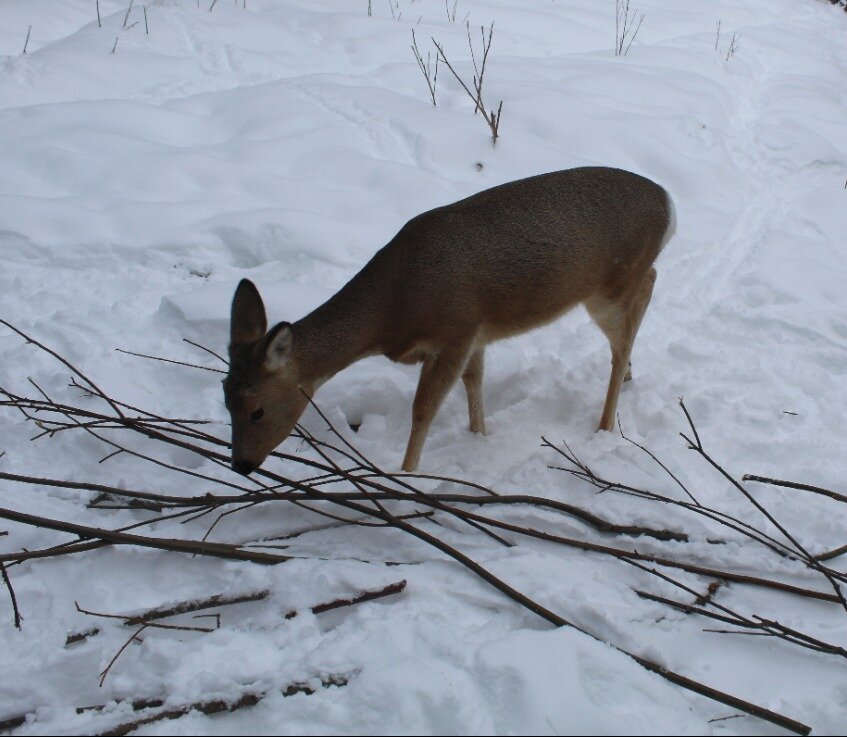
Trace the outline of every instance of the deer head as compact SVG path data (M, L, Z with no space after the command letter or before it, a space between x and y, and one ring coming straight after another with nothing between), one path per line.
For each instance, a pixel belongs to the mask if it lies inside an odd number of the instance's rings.
M246 476L258 468L269 454L289 435L308 404L313 387L303 385L298 374L295 335L291 324L284 322L277 324L268 332L265 308L256 286L245 278L237 286L232 305L229 356L229 371L223 383L226 408L230 411L232 431L232 469Z

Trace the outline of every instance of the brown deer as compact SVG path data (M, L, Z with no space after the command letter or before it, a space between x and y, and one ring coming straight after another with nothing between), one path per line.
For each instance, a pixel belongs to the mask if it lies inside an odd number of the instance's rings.
M471 432L485 433L482 386L484 348L488 343L546 325L581 302L611 343L612 369L599 429L612 430L621 383L628 379L631 348L654 287L656 272L652 265L676 227L672 199L662 187L636 174L613 168L586 167L549 173L501 185L414 217L333 297L295 324L281 322L268 331L264 305L255 284L245 279L237 286L231 310L230 367L224 382L225 401L232 420L232 469L248 475L289 435L319 385L360 358L381 353L393 361L423 364L413 406L411 432L402 468L409 472L417 468L428 429L446 393L461 375L466 390Z

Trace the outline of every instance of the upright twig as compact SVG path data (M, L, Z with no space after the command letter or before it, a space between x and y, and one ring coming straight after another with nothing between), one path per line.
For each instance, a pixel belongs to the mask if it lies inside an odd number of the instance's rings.
M455 22L456 18L457 10L458 0L454 0L452 10L452 12L449 5L449 0L445 0L445 7L447 18L449 22Z
M12 605L14 626L20 631L22 628L22 618L18 606L16 595L4 563L0 560L0 574L8 591Z
M433 106L437 106L435 90L437 79L439 58L436 54L434 73L431 67L431 61L430 54L428 51L426 63L425 64L416 42L415 32L412 28L412 36L413 42L411 47L418 66L425 79L430 95Z
M725 61L729 61L737 52L739 48L739 44L740 36L735 33L733 33L728 47L726 52Z
M627 54L634 40L637 35L645 16L642 12L639 18L637 10L630 10L630 0L616 0L616 36L615 55L618 56Z
M134 0L130 0L123 22L122 26L123 30L127 28L127 24L133 5Z
M445 64L457 81L474 103L474 112L479 111L491 131L492 139L492 145L496 145L502 111L503 101L501 100L496 110L487 108L483 98L483 82L489 53L493 38L493 21L489 28L487 38L483 27L481 27L482 43L482 50L481 61L478 66L468 24L468 42L475 73L470 86L465 82L447 58L443 46L432 37L432 41L437 50L441 62Z
M26 55L27 51L28 43L30 38L32 26L31 24L28 28L24 46L22 51L22 55Z

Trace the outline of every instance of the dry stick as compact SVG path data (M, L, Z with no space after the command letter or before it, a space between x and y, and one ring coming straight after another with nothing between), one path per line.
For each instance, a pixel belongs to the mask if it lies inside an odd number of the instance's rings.
M0 721L0 732L10 731L26 723L28 717L32 713L24 713Z
M0 560L0 573L8 591L13 609L13 617L14 625L18 630L22 630L22 618L18 606L16 595L4 563Z
M315 615L336 609L347 607L401 593L406 587L407 581L404 579L377 590L366 591L352 598L341 598L328 602L311 606L310 611ZM284 615L286 619L291 619L297 616L299 612L296 610L291 610Z
M348 442L346 438L338 431L329 419L317 405L311 397L303 393L323 421L327 423L328 429L345 445L349 448L359 461L367 470L375 472L385 478L386 474ZM300 430L306 440L317 453L329 463L338 475L345 480L350 482L358 489L364 492L365 483L361 482L358 477L341 470L339 466L326 455L322 451L314 442L314 437L301 427ZM506 547L511 547L511 543L488 530L480 527L474 523L468 523ZM428 497L422 491L404 482L394 480L398 485L406 488L418 497ZM449 507L437 506L435 507L450 514L454 514ZM373 502L381 511L388 513L375 498ZM351 457L345 453L348 458Z
M38 399L15 394L0 386L0 393L8 398L0 402L0 406L11 406L20 410L26 418L38 423L44 424L48 423L63 427L67 424L54 419L46 419L33 416L23 410L30 409L36 412L52 412L61 414L66 411L99 423L112 422L111 428L125 427L127 422L142 421L157 423L174 424L178 428L187 425L197 425L214 424L214 421L183 418L164 418L147 413L130 405L115 401L116 405L139 412L145 417L115 417L91 410L50 400ZM86 391L91 397L98 397L98 395L72 379L68 386ZM185 428L183 431L190 432L192 428ZM73 423L67 426L76 426L80 423Z
M64 543L42 550L27 550L10 554L0 555L0 561L11 561L10 566L18 565L29 560L72 554L109 546L111 542L100 540L86 542L82 537L77 540ZM193 512L193 510L186 510L168 515L163 515L139 522L114 530L116 532L123 532L147 525L183 516Z
M97 491L110 495L119 496L127 498L160 502L165 505L188 506L204 506L203 500L211 497L188 497L170 496L154 493L137 491L90 482L75 482L51 478L33 477L9 473L0 471L0 479L41 486ZM233 499L241 499L241 497L233 497Z
M726 606L710 600L706 600L693 589L679 581L661 572L630 560L626 562L645 572L649 573L695 597L695 602L691 605L665 600L661 603L669 603L687 613L695 613L732 624L736 626L759 630L766 634L783 639L790 643L814 650L847 658L847 651L840 647L817 639L796 630L791 629L774 620L767 620L752 614L752 619L744 616ZM725 614L722 616L701 608L700 603L712 606ZM643 597L657 599L651 595Z
M847 611L847 602L837 582L827 569L808 552L785 527L778 522L742 485L717 463L711 457L704 449L695 431L696 444L685 435L681 434L688 443L690 449L694 450L703 458L737 489L741 492L748 501L761 513L788 539L811 566L827 579L833 588L843 608ZM679 402L693 431L695 430L693 421L681 397Z
M740 37L735 33L733 33L727 52L725 59L725 61L729 61L729 59L737 53L738 49L738 41Z
M226 365L228 366L229 362L219 354L205 346L193 341L186 338L182 338L183 342L185 342L204 351L217 358Z
M685 533L664 529L655 529L643 526L614 524L584 509L570 504L533 496L518 494L499 497L480 497L476 496L444 493L431 493L426 495L426 500L481 506L500 506L523 505L556 511L573 517L592 527L599 532L637 537L643 536L665 541L689 542L689 538ZM329 491L330 496L334 493Z
M301 426L298 426L301 435L327 464L331 466L337 475L344 477L345 473L338 464L333 461L329 455L325 453L318 445L311 443L312 435ZM362 493L367 495L363 484L351 476L345 480L348 480ZM391 516L386 509L378 500L372 500L373 505L386 515ZM315 406L310 396L306 395L310 403ZM321 416L324 421L328 422L328 420L321 412ZM347 442L342 437L342 442Z
M814 559L821 562L830 560L839 557L847 552L847 545L845 545L824 553L818 554Z
M643 12L633 33L632 27L632 23L635 19L637 11L633 11L630 16L630 0L616 0L616 56L627 54L638 32L645 17ZM624 49L627 38L631 34L628 46Z
M740 699L712 688L669 670L650 660L637 655L604 640L572 623L525 596L492 574L467 556L438 539L402 521L395 520L394 525L447 554L497 589L539 616L557 626L570 626L595 640L611 647L632 659L643 667L684 688L753 715L801 735L808 735L811 730L808 726L797 721ZM366 514L368 509L352 503L343 505Z
M689 490L669 468L651 451L643 445L628 437L624 433L619 416L617 417L618 427L621 438L638 448L656 462L673 480L690 499L695 505L700 506L699 502Z
M23 48L22 55L26 55L27 51L27 48L30 37L31 31L32 26L30 25L26 36L25 43Z
M121 724L116 727L102 732L94 733L95 737L122 737L145 725L160 721L177 719L193 711L198 711L206 715L235 711L242 708L254 706L271 692L269 690L256 693L246 693L237 700L232 702L221 699L202 701L175 708L171 708L153 715ZM311 695L316 691L307 683L295 682L287 686L281 693L284 698L300 693ZM324 688L346 686L350 679L351 675L340 674L333 676L321 678L321 684ZM158 700L150 700L153 704ZM86 707L89 709L97 707Z
M468 516L484 523L527 536L577 549L609 555L627 561L639 560L704 576L762 587L824 601L839 603L838 597L833 594L803 588L769 579L764 579L682 562L632 550L626 550L568 538L508 523L468 512Z
M79 423L81 428L102 442L116 449L165 468L197 478L228 486L248 493L254 491L245 487L181 467L177 466L129 449L96 433L91 428ZM58 408L50 397L30 378L29 380L48 402ZM134 429L138 429L136 424L124 417L114 419ZM72 421L77 422L71 414L61 408L56 410ZM214 458L206 456L221 465L225 465L222 457ZM140 431L149 437L156 437L156 433ZM173 444L180 445L179 441L171 439Z
M68 633L65 644L66 648L75 643L84 641L99 634L101 631L99 627L92 627L84 630L80 630Z
M425 65L416 42L415 32L412 28L412 34L413 42L411 47L418 66L424 77L429 90L430 95L433 106L436 106L436 99L435 90L437 78L439 59L438 54L436 57L435 71L433 76L431 72L430 56L429 51L426 63Z
M738 574L672 560L660 557L562 537L502 522L489 517L460 512L482 523L500 527L529 536L591 552L599 552L623 559L642 560L665 566L715 578L764 587L810 598L834 602L838 601L835 597L827 593L802 588L776 581ZM442 495L441 499L470 504L509 503L504 501L510 497L490 501L485 497L466 497L459 500L456 495ZM362 497L358 495L342 494L315 494L309 498L336 502L353 501ZM17 560L33 553L18 553L0 557L0 559ZM212 504L215 497L201 497L191 502ZM228 504L241 498L224 498ZM425 503L424 499L416 498L409 501ZM85 544L100 547L103 543L98 542ZM0 479L12 475L0 473Z
M480 497L456 494L426 494L426 502L449 502L476 505L526 505L547 508L573 516L602 532L638 536L644 535L660 540L688 541L686 534L668 530L656 530L645 527L613 524L577 506L538 497L523 495L514 495L499 497ZM41 486L97 491L113 496L158 503L164 506L213 507L243 501L243 497L225 497L208 494L200 497L183 497L144 492L89 482L78 482L49 478L24 476L0 471L0 479ZM300 498L293 495L275 495L261 501L290 500ZM396 495L370 492L372 498L383 500L395 499ZM347 494L345 498L356 500L360 496ZM311 500L317 500L327 497L312 495ZM418 496L407 501L421 501ZM326 529L322 527L306 530L311 531ZM269 539L286 539L292 535Z
M380 469L346 440L334 426L327 417L314 402L312 398L308 397L310 403L327 424L330 431L360 459L360 463L364 463L365 468L378 474L383 478L389 479L389 475ZM465 520L469 525L482 532L506 547L512 547L512 543L502 538L491 531L472 522ZM418 498L432 499L420 490L404 481L400 481L395 477L390 477L393 482L411 492ZM351 480L357 488L362 489L362 483L355 477L345 472L342 476L347 480ZM449 507L436 504L436 508L454 516L459 516ZM333 468L339 468L333 463ZM312 438L311 433L308 438Z
M581 461L574 454L566 443L567 452L554 445L546 438L542 436L543 446L552 449L571 463L576 468L550 467L564 471L593 485L601 491L613 491L634 496L643 499L677 506L714 521L745 536L767 547L780 556L795 559L796 552L788 546L749 524L719 510L674 499L646 490L598 477Z
M265 600L270 594L270 590L265 589L240 595L230 596L219 594L203 599L183 601L169 606L161 606L133 615L122 615L114 618L122 619L125 626L135 626L182 614L241 603ZM87 639L99 633L99 627L81 631L70 632L66 639L66 646L73 643ZM108 615L97 615L92 612L82 612L89 615L104 616ZM77 609L81 611L77 604Z
M225 374L228 372L219 369L171 359L162 357L144 354L116 348L115 351L132 356L145 358L162 362L179 365L217 373Z
M149 698L139 698L129 701L122 699L115 699L113 703L116 705L128 703L133 711L141 711L146 709L162 707L166 701L162 698ZM87 712L102 712L108 708L110 704L98 704L88 706L76 707L74 711L78 714L83 714Z
M119 417L123 417L123 414L115 403L90 379L62 356L17 328L5 320L0 317L0 324L3 324L21 337L27 342L36 346L55 358L91 387L94 392L110 405ZM115 43L117 46L117 37Z
M485 49L482 70L479 75L474 77L475 92L472 92L466 83L458 74L447 58L443 48L435 39L430 37L434 44L442 61L448 68L454 77L472 100L475 106L475 112L479 109L492 134L492 144L496 146L503 103L501 99L497 112L487 110L483 101L481 87L476 87L477 81L484 74L485 64L493 33L493 22L489 31L488 45Z
M142 625L128 638L118 650L103 670L99 673L100 678L98 686L102 688L106 678L111 669L119 657L132 642L137 640L141 642L138 638L138 636L151 625Z
M479 490L491 496L496 497L502 496L499 493L479 483L457 478L416 472L399 472L390 474L392 478L404 478L430 480L434 480L458 485ZM372 474L360 474L359 478L365 478L371 475L378 476L385 475L379 472Z
M271 593L268 588L256 591L233 595L217 594L203 599L184 601L168 606L164 605L133 615L125 615L125 625L132 626L178 615L218 607L265 600Z
M275 555L244 550L234 545L142 536L67 522L23 513L0 507L0 518L6 519L28 525L66 532L89 538L93 538L115 544L133 545L177 552L273 565L291 560L291 556ZM0 561L16 558L18 554L0 556Z
M145 28L145 35L149 35L148 17L147 14L147 7L145 4L143 7L144 18Z
M754 577L681 562L657 556L567 538L521 527L490 518L456 510L476 521L547 541L591 552L598 552L623 559L642 560L667 567L671 567L700 575L768 588L806 597L838 603L838 599L831 594L803 588L769 579ZM328 493L316 493L306 486L306 491L313 500L323 500L341 503L361 498L360 496ZM440 499L472 504L512 503L505 500L513 497L503 497L489 501L488 497L466 497L460 500L454 495L441 495ZM191 500L191 503L211 505L215 503L215 497L201 497ZM399 496L401 500L428 503L426 497L415 497L411 499L395 493L394 498ZM244 500L239 497L225 497L220 500L229 503ZM56 485L83 486L77 482L64 482ZM14 480L28 481L27 477L15 477ZM13 475L0 473L0 478L7 478ZM559 503L547 502L555 508L559 507ZM16 559L22 554L16 554L6 559ZM37 480L42 481L52 482L52 480ZM268 497L271 499L284 497Z
M847 495L841 494L821 487L795 482L765 477L750 474L746 474L742 477L742 481L750 481L775 486L805 491L822 495L840 502L847 503Z
M134 0L130 0L128 8L126 12L125 17L123 23L123 29L126 29L126 25L128 21L129 15L130 15Z
M96 0L97 19L98 23L98 27L102 27L100 12L99 0Z
M346 441L319 408L314 404L313 400L309 398L310 403L318 412L321 417L328 425L330 430L359 456L364 460L368 469L375 471L384 477L388 476L363 456ZM317 448L313 444L312 448L328 461L342 478L351 482L359 489L363 491L364 484L353 475L342 470ZM505 547L512 547L513 544L490 531L474 523L463 520L468 524L492 538ZM431 499L426 494L404 482L395 481L398 485L403 486L414 494L416 499ZM435 508L457 517L456 511L446 506L435 503ZM378 501L374 499L374 503L384 512L387 511L380 506ZM307 441L312 437L309 433Z
M135 624L143 624L148 627L171 630L209 633L215 630L208 628L164 624L157 622L152 622L142 621ZM80 613L89 616L121 620L124 624L128 624L128 616L119 614L103 613L84 609L75 601L76 610Z

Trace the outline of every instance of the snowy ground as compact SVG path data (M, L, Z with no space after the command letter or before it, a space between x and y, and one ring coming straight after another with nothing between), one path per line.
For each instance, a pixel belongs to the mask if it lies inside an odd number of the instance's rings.
M249 276L263 289L272 320L297 319L343 284L410 216L493 185L540 172L589 164L620 166L662 182L678 203L679 231L658 262L659 282L633 354L635 380L623 391L619 410L625 431L659 455L702 500L759 524L754 510L680 440L685 421L675 400L683 395L707 447L732 473L773 475L843 490L847 479L847 289L847 15L816 0L717 0L707 3L633 0L646 17L628 56L615 58L613 0L459 0L454 24L439 0L399 0L392 16L387 2L361 0L220 2L155 0L148 4L149 36L137 2L123 30L126 3L101 0L99 28L93 0L2 0L0 21L0 315L68 356L117 397L172 416L227 419L218 377L115 353L115 347L205 362L182 337L225 351L229 302L237 280ZM19 734L67 734L102 730L127 719L127 712L75 715L73 706L124 697L167 695L174 704L242 693L247 684L270 688L328 673L356 673L348 686L287 698L270 696L254 708L212 718L196 714L139 730L138 734L495 733L780 733L751 717L709 722L736 712L674 687L613 650L570 629L555 630L432 550L396 533L365 528L299 536L288 551L304 559L269 568L118 547L11 569L25 624L18 633L0 588L0 717L36 710ZM489 436L467 433L464 395L454 390L430 431L421 470L470 478L498 488L570 501L619 521L687 528L698 541L688 546L602 536L561 515L512 510L503 516L567 535L649 550L822 588L820 581L749 545L709 546L704 522L621 496L601 495L549 466L557 460L538 438L565 439L588 464L609 476L676 495L674 483L647 457L615 434L594 434L608 373L608 345L581 308L550 327L489 348L485 389ZM439 533L549 608L605 639L706 683L802 720L820 734L841 734L847 721L847 670L843 660L763 638L704 633L710 623L637 598L633 587L675 595L654 579L614 560L520 539L509 549L457 526ZM341 373L318 392L318 402L338 425L362 424L350 440L387 469L400 467L417 371L372 358ZM33 428L7 411L0 416L0 470L73 479L95 479L191 495L204 487L128 461L99 462L103 448L71 433L30 444ZM62 647L68 631L91 625L73 606L125 612L194 597L267 588L272 599L222 611L222 628L208 636L152 634L122 656L101 690L96 677L127 636L118 627L71 649ZM505 101L497 148L459 86L442 68L434 108L409 48L412 26L423 49L434 35L468 72L464 16L476 26L496 22L486 81L489 104ZM847 616L837 607L731 585L720 601L847 646ZM750 487L813 552L843 545L847 509L828 498ZM0 385L25 391L29 375L58 397L74 398L65 370L3 328L0 332ZM0 506L71 521L92 521L83 494L0 483ZM212 540L250 540L321 523L293 508L279 518L246 511L217 526ZM403 578L408 590L394 601L361 605L344 614L281 618L279 613ZM0 521L2 553L54 544L68 537ZM188 525L158 523L148 534L200 538L209 525L201 520ZM145 518L144 512L118 511L97 519L117 528ZM310 411L304 423L320 433L324 425ZM732 34L739 36L737 53L726 59ZM709 580L680 576L701 591Z

